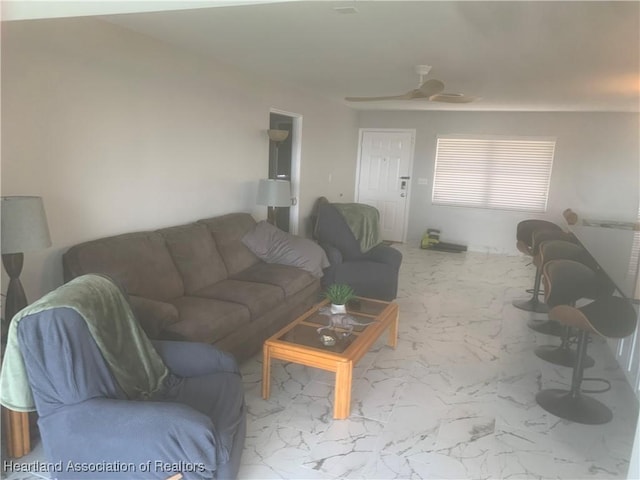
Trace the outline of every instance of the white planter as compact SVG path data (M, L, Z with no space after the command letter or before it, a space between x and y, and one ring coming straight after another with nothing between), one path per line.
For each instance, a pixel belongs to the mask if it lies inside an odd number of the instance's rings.
M347 312L346 307L346 305L342 304L344 305L331 304L331 305L330 309L332 314L344 314Z

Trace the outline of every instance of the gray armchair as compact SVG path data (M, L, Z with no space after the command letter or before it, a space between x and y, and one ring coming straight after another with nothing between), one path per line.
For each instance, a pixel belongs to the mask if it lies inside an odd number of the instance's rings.
M399 270L402 260L402 254L397 250L384 244L380 244L363 253L359 242L355 237L346 220L337 208L330 203L319 201L316 207L314 235L316 239L326 252L331 265L325 269L322 281L323 288L335 282L351 285L357 295L372 298L389 301L395 299L397 295Z
M116 370L122 366L108 363L89 328L86 318L73 308L57 307L25 315L15 327L17 340L38 415L38 423L46 460L62 468L53 474L59 479L167 479L178 473L185 479L236 478L245 437L246 417L243 386L235 359L210 345L191 342L157 341L151 343L169 371L159 389L146 398L130 398L118 384ZM147 372L150 365L140 364L139 369Z

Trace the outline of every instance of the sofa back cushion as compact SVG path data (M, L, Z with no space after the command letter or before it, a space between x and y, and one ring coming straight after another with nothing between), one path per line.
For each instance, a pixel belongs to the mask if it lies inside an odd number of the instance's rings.
M229 276L232 276L262 261L255 255L243 244L241 240L244 235L255 226L256 222L250 214L246 213L234 213L207 219L200 220L198 223L205 224L213 236L216 244L225 264Z
M262 260L268 263L296 266L308 271L317 278L323 277L323 269L330 266L326 253L318 244L312 240L289 234L264 220L259 222L246 234L242 238L242 242L257 256Z
M158 231L165 239L169 250L177 268L183 278L185 294L190 295L197 291L214 284L227 278L227 271L223 260L215 245L214 238L205 225L196 223L186 225L167 228Z
M155 232L138 232L115 236L87 242L71 247L63 256L63 261L65 280L89 273L100 273L110 276L129 294L159 300L165 300L183 295L184 289L182 280L162 236Z

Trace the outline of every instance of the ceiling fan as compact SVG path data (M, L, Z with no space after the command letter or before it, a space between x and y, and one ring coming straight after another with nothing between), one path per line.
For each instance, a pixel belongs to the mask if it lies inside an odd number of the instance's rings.
M478 99L477 97L469 96L459 93L444 93L444 83L439 80L434 79L424 80L424 78L430 71L432 67L428 65L416 65L416 72L420 77L420 82L417 88L403 94L399 95L372 97L346 97L345 101L356 102L378 101L389 100L421 100L450 103L469 103Z

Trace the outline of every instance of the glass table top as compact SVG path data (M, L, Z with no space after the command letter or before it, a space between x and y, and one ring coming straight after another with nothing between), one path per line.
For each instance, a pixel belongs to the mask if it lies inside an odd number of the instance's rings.
M297 323L277 338L278 340L308 347L312 347L335 353L343 353L368 326L377 322L376 317L380 315L390 303L361 298L357 298L347 304L347 314L331 315L328 304L322 306L302 321ZM323 339L328 342L333 344L323 343ZM334 321L332 326L332 316Z

